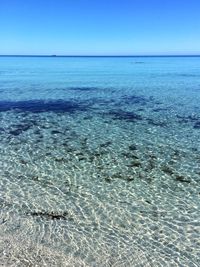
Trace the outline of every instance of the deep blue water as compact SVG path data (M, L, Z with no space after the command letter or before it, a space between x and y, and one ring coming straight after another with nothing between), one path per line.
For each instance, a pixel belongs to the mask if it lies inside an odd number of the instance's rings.
M4 266L131 266L200 266L200 158L199 154L200 150L200 57L0 57L0 144L1 148L0 161L0 252L0 259Z

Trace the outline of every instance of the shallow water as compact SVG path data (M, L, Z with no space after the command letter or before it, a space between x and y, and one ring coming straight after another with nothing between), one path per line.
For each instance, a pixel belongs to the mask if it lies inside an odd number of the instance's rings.
M200 266L200 118L200 57L82 58L40 58L0 57L0 144L1 148L0 163L0 266L88 266L92 267L177 266Z

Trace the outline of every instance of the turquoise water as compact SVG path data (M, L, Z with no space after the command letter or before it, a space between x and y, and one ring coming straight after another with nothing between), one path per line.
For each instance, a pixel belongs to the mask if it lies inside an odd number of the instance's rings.
M88 266L92 267L177 266L200 266L200 105L200 57L144 57L106 58L23 57L0 57L0 182L0 266Z

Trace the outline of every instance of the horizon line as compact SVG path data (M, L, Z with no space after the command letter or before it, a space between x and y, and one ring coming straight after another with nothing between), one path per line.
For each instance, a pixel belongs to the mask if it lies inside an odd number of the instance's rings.
M200 54L168 54L170 55L165 54L161 54L155 55L156 54L148 55L113 55L58 55L54 54L50 55L46 54L42 55L43 54L34 55L28 54L24 55L18 54L11 54L1 55L0 53L0 57L50 57L54 58L59 57L200 57Z

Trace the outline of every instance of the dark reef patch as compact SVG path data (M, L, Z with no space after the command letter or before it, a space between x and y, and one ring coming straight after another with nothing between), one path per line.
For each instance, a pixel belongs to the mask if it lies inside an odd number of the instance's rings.
M27 215L36 216L43 217L47 219L54 220L58 220L63 219L65 220L68 215L68 212L64 212L61 214L60 214L53 212L32 212Z
M82 102L78 101L72 101L56 100L52 101L38 100L28 100L26 101L0 101L0 112L13 110L17 112L25 112L40 113L45 112L66 113L73 113L77 111L85 111L89 109L90 105L85 101Z
M187 73L179 73L181 74L176 74L176 76L183 77L190 77L188 78L192 77L191 78L199 77L199 74Z
M159 107L161 108L155 108L151 111L155 112L166 111L169 109L167 108L163 108Z
M145 105L151 100L146 98L146 97L134 95L124 95L121 100L126 104L142 105Z
M120 110L116 110L108 112L107 115L112 117L113 120L124 120L128 122L134 122L143 120L142 116L139 115L133 112L126 111L122 110L118 109Z
M168 126L167 125L167 123L165 122L160 121L156 121L150 118L147 119L148 124L155 126L164 127Z
M102 148L105 148L111 145L113 143L111 141L107 141L107 142L100 144L101 149Z
M177 122L182 123L193 123L193 128L196 129L200 129L200 117L198 115L194 115L184 116L177 115L177 118L180 120Z
M165 174L170 175L170 176L174 174L174 170L170 167L167 165L163 165L161 168L161 169Z
M102 88L94 87L68 87L70 88L66 88L66 90L83 92L94 91L100 90Z
M194 124L193 128L196 129L200 129L200 121L198 121Z
M185 183L190 183L191 181L187 178L182 175L176 175L175 178L177 181Z
M136 160L133 160L126 166L131 167L141 167L142 165L140 161Z
M0 133L6 132L5 131L5 129L1 127L0 128Z
M16 124L18 125L13 125L14 127L15 128L11 130L8 132L12 135L17 136L26 131L30 129L32 126L31 124Z
M52 130L51 133L51 134L55 135L53 134L64 134L60 131L56 130Z
M178 118L180 123L181 123L196 122L200 120L200 117L196 115L183 116L177 115L177 119Z
M129 144L129 150L133 151L137 150L137 146L135 144L131 144L130 146Z

